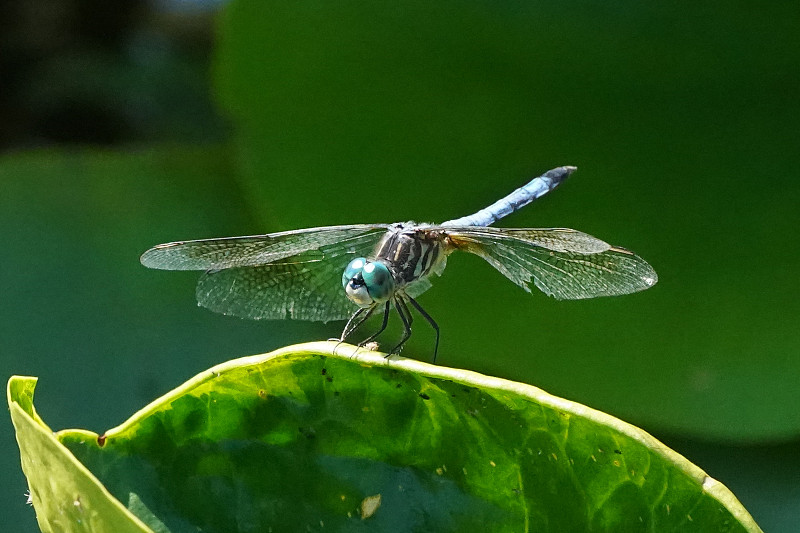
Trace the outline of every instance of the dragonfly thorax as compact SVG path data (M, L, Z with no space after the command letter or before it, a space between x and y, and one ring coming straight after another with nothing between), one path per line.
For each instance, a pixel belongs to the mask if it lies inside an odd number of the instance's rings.
M416 224L412 222L394 224L377 245L372 257L386 264L392 273L398 289L403 289L427 277L432 273L440 274L444 268L447 252L444 244L446 235L443 231L434 229L426 224Z
M342 277L342 283L348 298L361 307L370 307L377 303L385 302L391 298L395 290L395 285L393 277L387 266L382 261L370 261L365 258L356 258L347 265Z

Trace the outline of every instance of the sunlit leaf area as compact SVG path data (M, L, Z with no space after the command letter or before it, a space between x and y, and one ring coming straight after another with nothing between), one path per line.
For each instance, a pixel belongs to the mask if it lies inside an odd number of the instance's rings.
M63 430L53 436L32 407L36 378L14 377L9 383L8 400L20 444L23 468L30 483L30 497L43 530L72 531L146 530L179 532L206 531L462 531L480 523L485 531L708 531L761 533L757 525L727 488L642 431L608 415L550 395L534 387L466 371L395 358L342 343L322 342L291 346L270 354L240 358L210 368L145 407L123 424L100 435L83 430Z

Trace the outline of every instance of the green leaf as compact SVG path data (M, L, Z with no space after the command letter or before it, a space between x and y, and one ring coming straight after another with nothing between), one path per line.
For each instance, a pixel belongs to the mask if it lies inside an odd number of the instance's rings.
M37 378L15 376L8 381L7 398L21 454L22 468L28 479L30 499L36 510L38 523L43 532L84 532L91 533L109 531L124 533L140 533L150 531L144 524L114 498L89 470L74 457L54 436L38 415L33 406L33 395Z
M365 531L465 531L480 525L493 531L761 531L727 488L641 430L612 417L523 384L357 349L349 345L321 342L289 347L269 354L236 359L207 370L135 414L130 420L100 436L84 430L60 431L57 437L105 485L106 489L155 531ZM28 438L19 439L39 516L51 518L52 502L71 502L78 493L84 508L91 498L70 485L73 481L35 467L40 448ZM91 479L36 420L31 401L34 379L13 378L8 393L18 432L29 426L39 427L42 437L78 475ZM42 485L53 487L45 499Z

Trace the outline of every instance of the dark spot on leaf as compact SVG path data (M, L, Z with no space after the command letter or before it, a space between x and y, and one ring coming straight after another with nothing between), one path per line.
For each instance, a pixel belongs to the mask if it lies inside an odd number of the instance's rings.
M327 376L326 379L326 381L331 382L333 381L333 378L329 376Z
M396 386L396 388L401 388L402 386L402 384L401 383L397 383Z
M419 393L419 396L424 400L429 400L430 398L427 394L423 393Z
M266 399L268 394L267 393L264 389L260 389L258 392L258 396L263 399Z
M326 368L322 368L321 373L322 375L326 375L327 371L327 369Z
M103 435L99 435L97 438L97 442L98 446L103 447L105 443L106 439L106 435L104 433Z
M340 395L339 391L334 391L334 396L338 396Z
M622 451L617 449L616 450L615 448L614 453L618 454L622 454Z

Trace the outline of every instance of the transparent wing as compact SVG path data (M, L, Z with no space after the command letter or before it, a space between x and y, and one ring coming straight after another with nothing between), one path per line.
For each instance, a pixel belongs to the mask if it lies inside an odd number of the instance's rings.
M649 288L657 282L657 274L647 262L630 251L610 245L590 235L572 229L509 229L482 227L451 228L447 230L451 246L480 256L515 283L529 292L531 282L544 293L557 299L578 299L627 294Z
M149 249L142 255L140 260L143 265L150 268L169 270L204 270L263 265L302 253L307 253L307 260L312 260L311 251L329 245L340 243L346 243L363 236L382 234L389 225L354 225L318 227L263 235L184 241L161 244Z
M144 266L177 270L198 269L206 270L198 282L196 293L198 303L216 312L250 319L282 319L287 318L318 321L344 320L357 309L346 296L341 284L342 274L348 262L354 257L368 255L385 231L386 225L364 225L315 228L260 236L181 242L157 246L141 256Z

